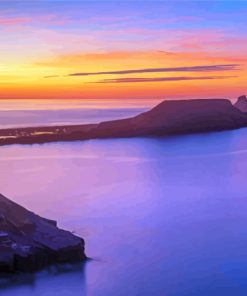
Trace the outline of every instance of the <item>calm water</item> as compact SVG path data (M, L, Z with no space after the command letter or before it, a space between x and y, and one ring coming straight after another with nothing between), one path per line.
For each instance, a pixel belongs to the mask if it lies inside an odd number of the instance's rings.
M105 140L25 146L12 146L0 148L0 191L17 202L46 217L58 220L60 226L74 231L85 238L87 255L94 259L82 267L75 267L71 272L53 271L39 273L33 278L12 286L2 285L0 296L84 296L130 296L134 295L171 296L195 295L206 296L247 295L247 128L235 131L158 139L149 138Z
M118 100L66 100L68 101L54 100L0 100L0 129L6 128L17 127L42 126L79 124L90 123L97 123L103 121L129 117L134 116L142 112L146 111L159 102L159 100L139 100L133 101L127 99L122 101Z
M111 120L130 117L138 114L142 112L147 111L148 108L123 108L121 109L117 108L113 108L106 110L96 108L86 109L88 108L77 109L53 110L22 110L0 111L0 129L7 128L18 127L41 126L64 125L95 123L103 121Z

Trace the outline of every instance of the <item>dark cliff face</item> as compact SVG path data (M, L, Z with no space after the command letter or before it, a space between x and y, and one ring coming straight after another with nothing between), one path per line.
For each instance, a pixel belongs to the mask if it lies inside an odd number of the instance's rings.
M57 228L55 221L43 218L29 211L8 199L0 194L0 272L34 271L44 267L50 264L80 261L86 258L84 251L84 240L66 231Z
M223 99L207 99L203 100L190 100L168 101L164 101L152 109L133 118L101 123L96 130L102 137L107 134L113 136L132 136L155 135L165 135L181 133L201 132L222 130L238 128L247 125L247 116L246 116L232 105L230 101Z
M240 96L237 101L234 105L234 106L242 112L246 112L247 114L247 98L244 94L243 96Z

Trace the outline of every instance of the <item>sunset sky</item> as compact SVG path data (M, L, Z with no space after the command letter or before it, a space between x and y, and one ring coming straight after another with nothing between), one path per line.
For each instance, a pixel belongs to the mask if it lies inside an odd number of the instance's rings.
M0 99L20 98L25 99L93 99L192 98L219 97L234 98L246 92L247 68L247 1L135 1L45 1L0 1Z

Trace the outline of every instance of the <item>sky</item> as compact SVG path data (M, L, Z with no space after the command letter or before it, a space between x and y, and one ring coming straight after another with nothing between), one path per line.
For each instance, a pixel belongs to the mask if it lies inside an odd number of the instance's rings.
M90 1L56 0L8 1L0 0L0 99L121 99L161 99L200 98L217 97L234 98L246 92L247 66L247 1L123 1Z

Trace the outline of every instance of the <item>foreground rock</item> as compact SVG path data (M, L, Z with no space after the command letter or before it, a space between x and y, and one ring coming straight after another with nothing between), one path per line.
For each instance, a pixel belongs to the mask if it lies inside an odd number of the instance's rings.
M190 133L220 131L225 130L235 129L247 126L247 115L234 106L229 100L223 99L200 99L197 100L164 101L152 109L135 117L125 119L103 122L98 124L46 127L30 128L10 129L0 130L0 145L13 144L26 144L41 143L59 141L65 141L80 140L102 138L130 137L147 136L161 136Z
M23 271L30 272L43 268L51 264L73 262L81 261L86 259L84 251L84 240L74 235L67 231L58 228L55 221L43 218L29 211L8 199L0 194L0 272L2 273Z
M240 96L237 101L234 105L234 106L242 112L247 112L247 98L244 94L243 96Z

